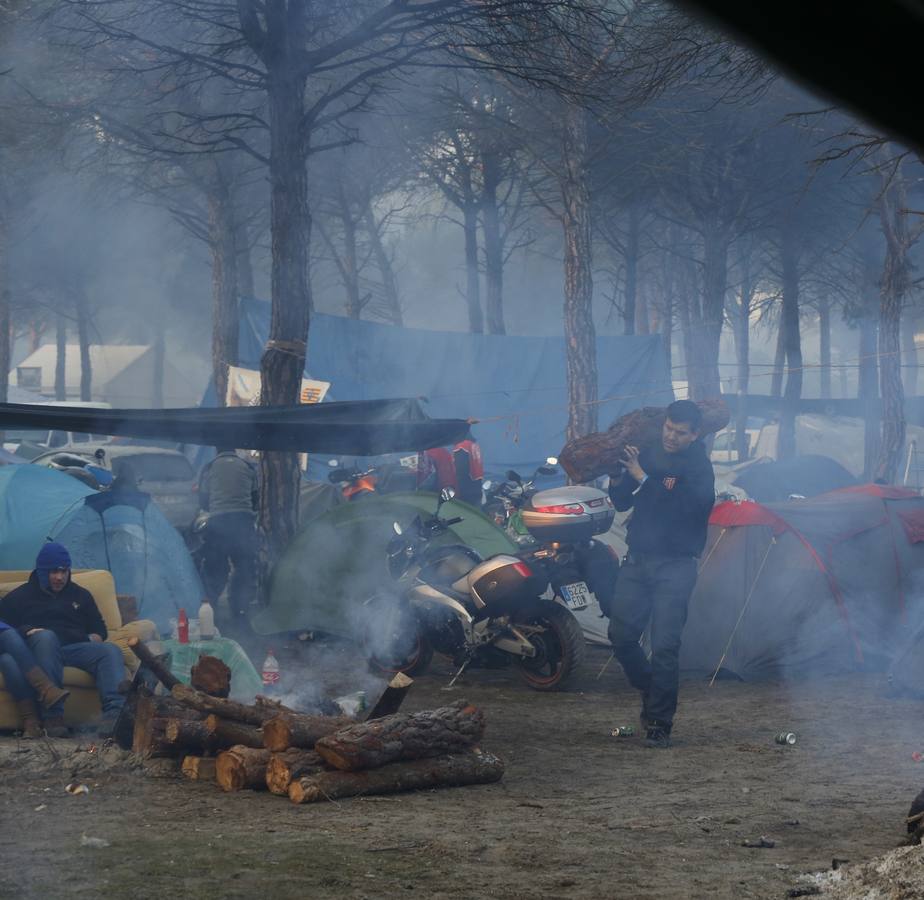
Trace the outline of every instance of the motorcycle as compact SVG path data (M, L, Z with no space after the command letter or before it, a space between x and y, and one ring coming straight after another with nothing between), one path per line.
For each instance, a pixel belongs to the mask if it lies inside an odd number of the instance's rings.
M376 594L365 603L365 648L373 666L383 671L419 674L427 670L435 651L450 656L459 667L450 684L454 682L475 661L489 664L500 659L514 662L529 687L541 691L561 690L576 675L585 654L583 633L572 613L562 605L541 596L549 588L546 575L519 557L503 554L484 559L468 546L436 542L463 517L444 519L439 514L443 503L455 496L452 488L441 491L435 515L415 518L406 532L397 521L387 549L387 566L396 588Z
M340 486L344 498L349 501L353 501L371 496L377 492L377 478L375 466L365 470L360 470L355 466L351 469L339 467L338 460L330 460L329 464L332 468L327 479L334 484Z
M517 555L546 571L555 599L573 611L584 609L589 603L589 593L593 592L604 615L609 615L615 585L619 572L619 560L614 548L593 538L609 530L615 515L615 509L607 493L592 487L570 485L537 492L534 485L537 476L555 474L557 459L550 457L545 465L538 468L533 478L525 481L513 470L507 472L507 482L489 488L495 522L524 549Z

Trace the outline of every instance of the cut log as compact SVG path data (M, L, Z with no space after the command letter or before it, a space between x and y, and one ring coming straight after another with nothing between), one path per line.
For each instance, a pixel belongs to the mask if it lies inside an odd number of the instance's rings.
M263 734L259 727L222 718L212 713L206 718L205 725L210 737L210 745L219 748L224 748L236 745L241 745L253 748L263 748Z
M394 675L379 698L364 719L368 721L397 713L413 683L413 679L403 673L399 672Z
M174 748L177 754L190 751L200 753L212 750L211 741L212 735L205 721L197 720L186 720L175 718L166 719L164 736L166 741Z
M327 763L340 770L353 771L375 768L400 760L440 756L457 752L474 746L483 736L485 725L483 712L463 699L459 700L449 706L411 714L397 714L369 722L359 723L317 740L315 749Z
M190 681L193 688L215 697L222 698L227 698L230 692L231 676L231 670L223 661L215 657L203 654L191 668L191 674Z
M297 779L289 786L289 798L296 804L309 803L363 795L386 794L426 788L457 786L497 782L503 776L504 764L497 756L477 750L471 752L424 759L392 763L377 769L359 772L330 771Z
M196 756L188 755L183 759L182 766L182 772L184 776L192 780L207 781L215 781L216 777L216 758Z
M175 686L181 683L138 637L132 637L128 639L127 644L135 655L141 662L163 685L169 692Z
M240 745L236 745L230 749L219 754L216 761L216 781L224 791L237 791L245 789L266 789L266 771L270 756L270 751L263 749L256 749Z
M215 714L225 719L231 719L260 727L267 720L284 713L296 713L279 703L260 697L254 705L248 705L221 698L213 697L182 684L178 684L170 690L174 699L190 707L207 714Z
M313 751L293 748L282 752L272 754L266 769L266 782L269 790L272 794L287 796L290 783L299 778L315 774L325 770L323 762L318 754Z
M185 722L201 718L201 713L176 702L170 697L155 696L147 692L139 691L134 716L134 726L132 740L132 751L138 754L149 757L153 756L176 755L183 751L183 744L172 744L166 737L166 730L169 722L177 720Z
M568 442L559 455L559 462L571 480L577 483L587 482L603 475L617 474L620 468L620 460L628 444L642 449L659 445L663 426L666 416L666 407L645 407L626 414L615 421L607 431L587 435ZM703 415L700 437L719 431L731 421L729 411L723 400L707 400L698 402Z
M280 752L291 748L312 749L320 738L346 728L356 722L352 718L344 717L313 716L287 713L270 719L263 724L263 746L274 752Z

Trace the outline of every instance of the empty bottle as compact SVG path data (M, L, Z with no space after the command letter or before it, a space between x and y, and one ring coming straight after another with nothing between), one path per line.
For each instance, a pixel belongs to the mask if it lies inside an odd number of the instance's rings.
M262 670L262 680L264 691L271 692L278 687L280 679L280 669L279 664L271 648L270 648L263 663Z
M203 600L198 612L200 639L205 640L210 640L215 636L214 613L213 608L207 598Z
M177 623L177 634L179 643L184 644L189 644L189 621L185 609L181 608L179 611Z

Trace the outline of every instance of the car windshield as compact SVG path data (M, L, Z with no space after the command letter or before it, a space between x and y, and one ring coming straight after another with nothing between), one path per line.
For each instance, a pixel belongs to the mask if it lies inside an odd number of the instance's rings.
M126 464L135 476L147 482L180 481L193 481L192 467L185 457L151 453L149 454L139 454L112 459L112 470L114 475L118 476Z

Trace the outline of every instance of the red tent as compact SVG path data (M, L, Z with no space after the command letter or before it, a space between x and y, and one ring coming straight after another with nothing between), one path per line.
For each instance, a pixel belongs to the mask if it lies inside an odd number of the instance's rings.
M684 637L681 666L713 672L720 666L745 678L815 672L834 672L857 667L885 668L924 610L924 603L919 602L916 579L924 579L924 498L906 489L864 484L811 498L764 505L750 501L721 503L714 508Z

